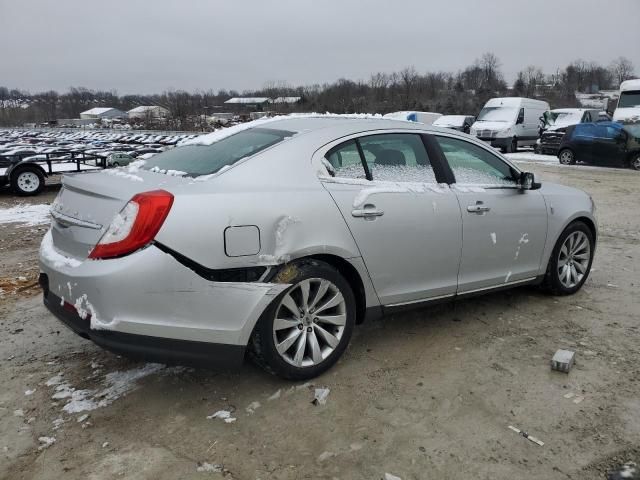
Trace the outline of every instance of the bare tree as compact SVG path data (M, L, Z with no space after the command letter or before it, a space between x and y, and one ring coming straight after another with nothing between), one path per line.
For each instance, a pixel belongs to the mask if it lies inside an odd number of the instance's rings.
M632 62L626 57L620 56L611 63L609 67L609 70L612 76L618 85L624 81L629 79L634 78L634 66Z

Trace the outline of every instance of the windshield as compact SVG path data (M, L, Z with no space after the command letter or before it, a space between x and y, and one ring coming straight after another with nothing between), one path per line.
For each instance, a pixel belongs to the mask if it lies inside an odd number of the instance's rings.
M576 124L580 122L582 116L582 112L553 112L552 110L546 118L548 125L553 126L567 126Z
M618 108L640 107L640 90L635 91L628 91L622 92L619 99Z
M517 110L513 108L503 107L484 107L480 113L476 121L488 121L505 122L509 122L514 121L517 115Z
M174 171L183 172L188 176L194 177L216 173L225 166L229 166L244 158L251 156L292 136L295 132L262 128L251 128L222 139L210 145L189 145L180 147L158 154L147 160L142 168L147 170Z

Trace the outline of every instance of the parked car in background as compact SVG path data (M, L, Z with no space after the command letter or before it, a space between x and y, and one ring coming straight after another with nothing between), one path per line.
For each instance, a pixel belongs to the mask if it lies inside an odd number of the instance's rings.
M489 100L481 111L471 129L470 133L494 147L498 147L504 152L515 152L519 146L534 146L539 136L540 119L549 109L549 104L543 101L518 97L507 97L505 98L494 98Z
M447 128L460 131L465 133L469 133L471 126L475 120L475 116L463 115L443 115L435 120L431 125L438 127Z
M51 209L52 223L40 249L40 280L47 308L74 331L113 351L160 362L238 365L246 352L266 370L292 380L315 377L330 368L345 351L356 323L402 309L526 284L542 284L556 296L577 293L588 277L595 250L597 231L591 198L582 191L549 183L541 184L491 148L468 135L409 122L324 116L277 118L214 133L155 156L130 175L91 173L65 176L62 189ZM205 212L202 205L216 205Z
M600 110L596 109L564 108L562 109L555 109L545 113L542 118L544 124L542 133L535 147L535 152L543 154L556 155L561 142L567 127L580 123L587 123L599 121Z
M428 112L408 111L400 111L389 113L384 115L383 118L392 119L404 120L414 122L422 123L427 125L431 125L436 120L443 115L439 113Z
M623 81L620 86L620 95L617 106L612 117L614 121L640 121L640 79Z
M134 160L134 157L126 153L119 152L115 152L108 155L106 159L107 165L108 167L112 167L125 166Z
M616 166L629 167L640 171L640 122L625 124L617 122L599 122L597 123L584 123L568 127L560 145L558 155L560 163L567 165L573 165L578 161L606 166Z

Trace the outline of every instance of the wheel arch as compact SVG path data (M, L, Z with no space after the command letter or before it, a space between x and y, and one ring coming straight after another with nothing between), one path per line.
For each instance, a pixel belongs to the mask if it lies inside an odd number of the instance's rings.
M14 175L18 175L25 170L34 170L34 169L39 171L43 174L45 178L48 177L48 174L44 168L38 164L34 163L19 163L11 169L11 170L8 174L10 182Z
M316 254L304 258L322 261L334 267L348 282L354 294L356 301L356 323L360 324L364 322L366 311L366 296L364 283L358 270L348 261L341 257L330 254Z

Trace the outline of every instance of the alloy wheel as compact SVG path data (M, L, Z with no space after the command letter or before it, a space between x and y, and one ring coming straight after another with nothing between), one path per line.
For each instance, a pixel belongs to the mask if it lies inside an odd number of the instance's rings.
M560 157L560 161L562 164L569 165L573 162L573 154L570 150L565 150L561 152Z
M640 172L640 155L637 156L631 160L631 167L636 170L639 170Z
M586 234L581 231L575 231L566 238L559 252L557 266L557 273L560 281L565 288L573 288L580 283L587 273L591 255L591 248L589 240Z
M308 367L317 365L325 360L339 345L344 331L347 319L347 308L345 300L338 287L328 280L320 278L310 278L301 281L295 285L285 294L276 310L276 314L273 324L273 337L276 350L281 357L288 363L297 367Z

